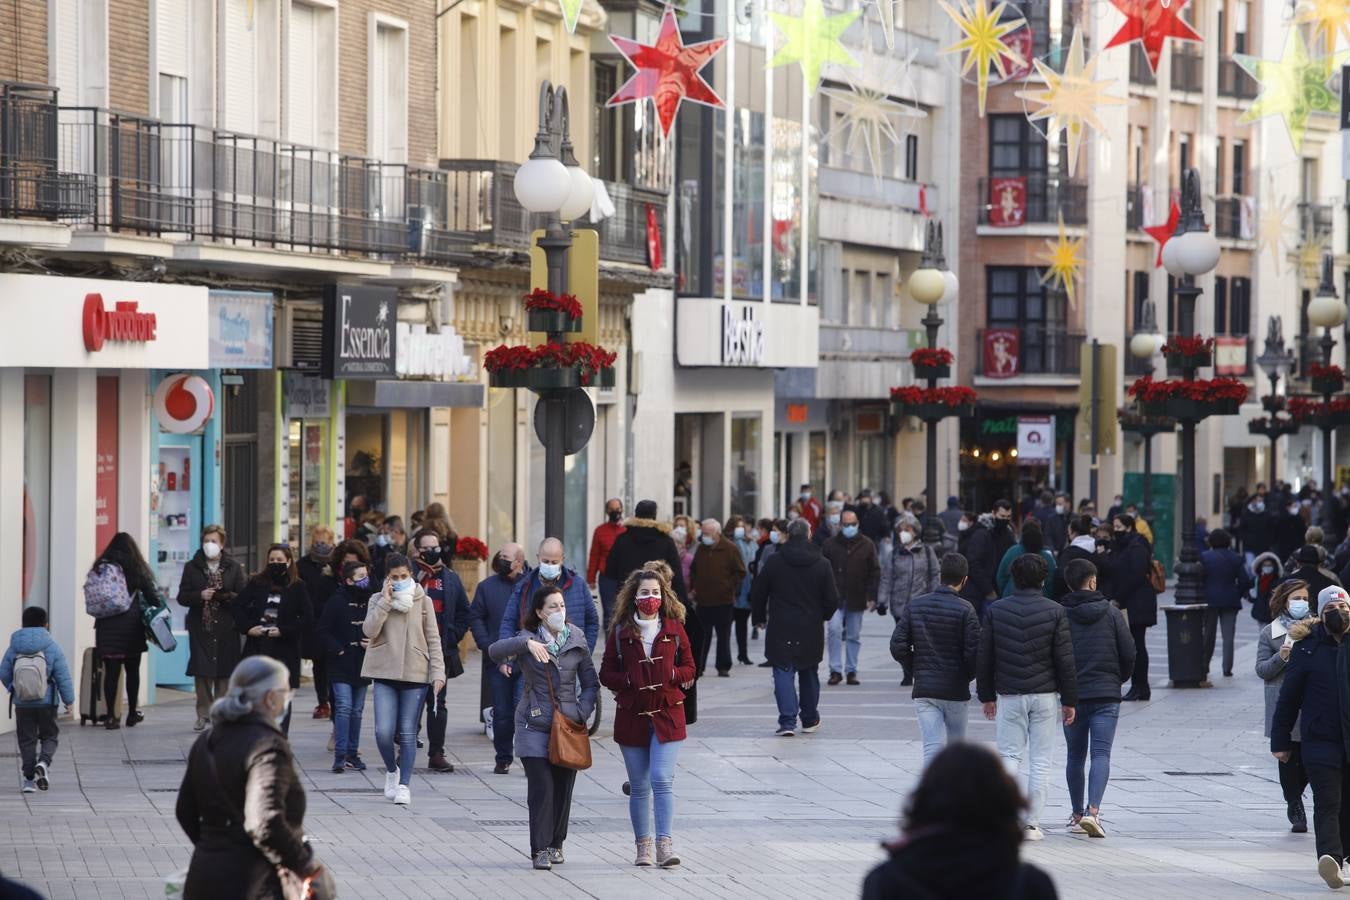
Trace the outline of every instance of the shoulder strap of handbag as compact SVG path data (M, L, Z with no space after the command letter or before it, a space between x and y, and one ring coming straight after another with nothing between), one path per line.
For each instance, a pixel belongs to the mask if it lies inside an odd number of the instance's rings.
M548 688L553 709L555 715L561 712L559 703L553 681L551 669L545 666L544 675ZM561 677L561 666L555 662L557 666Z
M202 760L208 774L208 780L214 788L219 803L231 817L234 824L242 831L244 827L244 816L240 809L230 798L221 781L214 756L207 739L200 741L194 745L192 752L198 753Z

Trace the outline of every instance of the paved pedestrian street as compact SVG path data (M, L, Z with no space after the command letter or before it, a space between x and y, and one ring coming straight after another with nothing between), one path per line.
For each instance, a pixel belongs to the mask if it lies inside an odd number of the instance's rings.
M308 795L307 830L319 853L338 875L343 898L498 898L537 889L553 897L632 898L656 887L695 897L792 898L856 896L863 876L883 855L877 843L893 835L900 803L916 780L920 754L914 708L887 651L891 617L867 616L859 686L823 687L821 731L792 738L774 738L775 717L768 670L739 665L730 678L705 677L700 686L700 715L679 758L675 844L685 863L678 870L635 869L621 756L608 736L613 708L594 746L595 766L578 777L565 865L543 873L528 868L524 775L517 762L509 776L494 776L492 747L475 725L479 659L472 657L467 675L451 683L451 775L416 773L410 810L385 801L367 708L362 754L372 767L365 775L328 773L327 723L310 720L313 699L308 684L297 697L292 735ZM1212 690L1174 691L1166 688L1165 626L1151 630L1153 701L1124 705L1104 808L1107 840L1067 835L1062 739L1057 750L1043 843L1027 846L1027 857L1051 871L1062 897L1197 898L1300 897L1327 892L1314 871L1313 835L1290 835L1273 763L1262 735L1262 690L1253 670L1256 624L1243 612L1235 678L1216 677ZM50 792L22 795L13 744L3 746L10 779L0 798L0 869L55 899L163 897L163 876L187 865L190 849L172 814L192 735L193 705L187 698L149 708L143 726L111 732L65 724ZM994 729L972 704L971 739L993 744ZM762 639L750 652L762 660Z

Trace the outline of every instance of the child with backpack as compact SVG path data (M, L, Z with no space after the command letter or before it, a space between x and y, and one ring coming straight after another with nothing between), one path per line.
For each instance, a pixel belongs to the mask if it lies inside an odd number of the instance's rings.
M22 628L14 632L0 664L0 682L10 694L16 721L16 731L23 772L23 792L46 791L49 786L49 770L57 746L59 731L57 717L58 695L68 714L76 701L71 673L62 649L50 635L46 610L39 607L27 607L22 612Z

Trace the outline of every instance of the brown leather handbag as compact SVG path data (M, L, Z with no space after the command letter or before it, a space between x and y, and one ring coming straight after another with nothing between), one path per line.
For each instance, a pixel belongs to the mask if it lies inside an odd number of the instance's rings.
M584 770L590 768L592 764L591 748L587 724L573 721L565 716L561 710L550 672L546 668L543 676L547 679L553 712L549 744L549 759L551 764L575 770Z

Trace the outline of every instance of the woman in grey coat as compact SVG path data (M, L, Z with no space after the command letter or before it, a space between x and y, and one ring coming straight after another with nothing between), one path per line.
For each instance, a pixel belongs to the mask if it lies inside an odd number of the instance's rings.
M882 561L878 600L878 613L889 609L896 622L900 621L911 599L934 590L939 580L940 560L932 545L921 541L918 522L911 515L898 519L890 555ZM913 685L912 672L904 668L901 686Z
M1311 615L1308 583L1301 580L1291 580L1281 584L1271 595L1269 605L1272 621L1262 627L1258 644L1255 671L1264 681L1265 737L1270 738L1274 713L1284 676L1285 669L1294 641L1289 633L1291 626ZM1301 760L1298 721L1292 733L1293 743L1289 761L1277 763L1280 783L1287 805L1287 815L1294 833L1305 833L1308 829L1302 797L1309 781Z
M529 598L529 607L518 635L495 642L487 650L494 663L519 665L523 674L523 692L515 715L515 750L526 772L532 860L534 869L548 869L564 862L563 845L566 838L576 771L550 763L549 750L555 694L562 714L575 722L586 722L594 710L599 684L583 629L567 621L563 593L555 586L544 586Z

